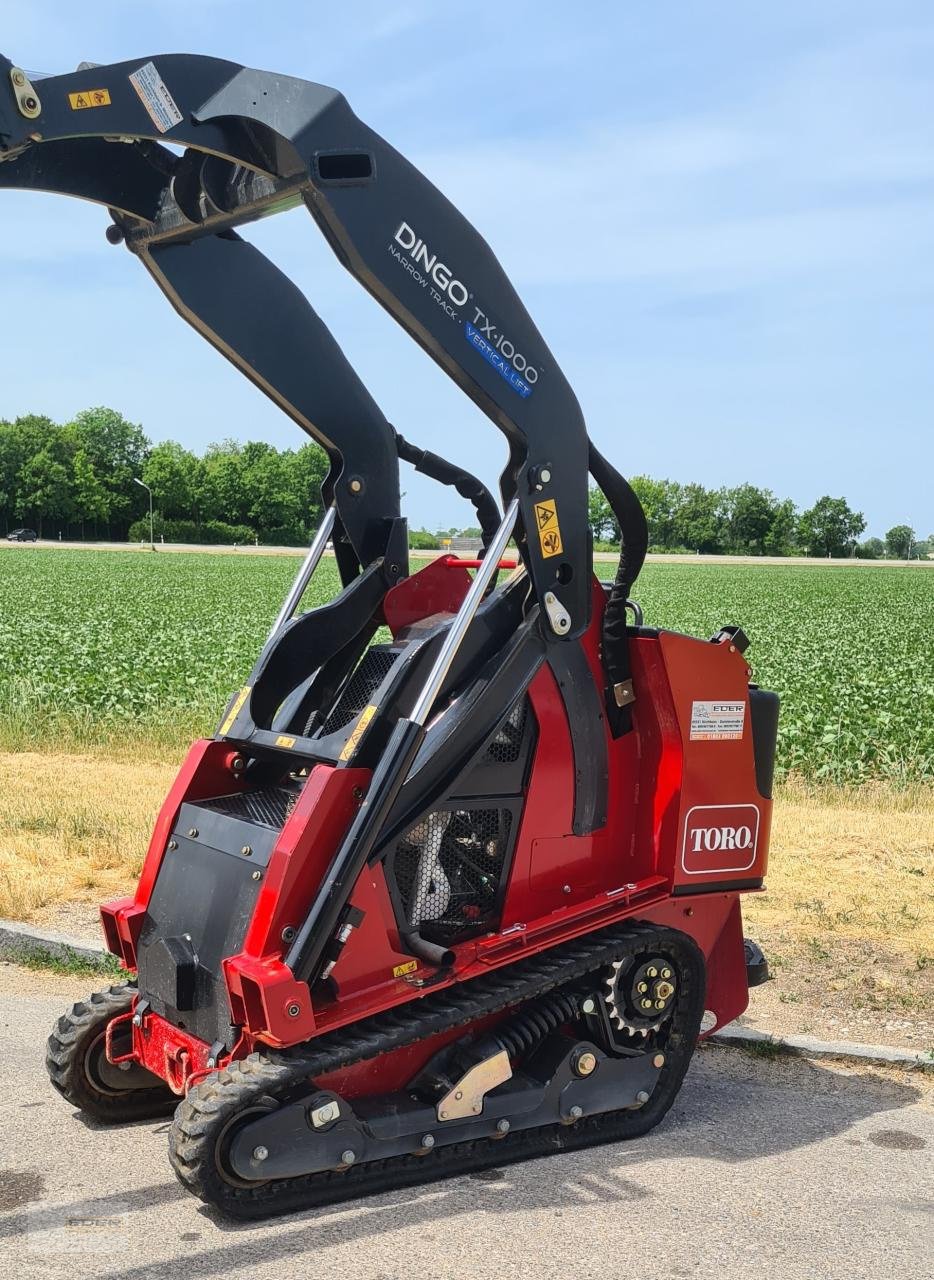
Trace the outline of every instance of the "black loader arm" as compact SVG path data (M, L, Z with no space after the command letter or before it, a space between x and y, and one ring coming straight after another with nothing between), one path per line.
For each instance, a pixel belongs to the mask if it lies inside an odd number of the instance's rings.
M307 300L262 254L235 235L237 225L304 203L343 264L499 427L509 441L509 460L500 480L504 501L518 498L521 525L516 536L555 639L570 639L582 633L589 621L591 555L587 514L588 440L578 400L488 245L466 219L416 168L355 116L341 94L324 86L194 55L162 55L31 81L0 56L0 187L36 189L73 195L107 205L115 224L107 234L136 253L180 314L328 450L332 466L326 489L361 565L379 556L400 506L394 432ZM181 157L162 143L186 148Z

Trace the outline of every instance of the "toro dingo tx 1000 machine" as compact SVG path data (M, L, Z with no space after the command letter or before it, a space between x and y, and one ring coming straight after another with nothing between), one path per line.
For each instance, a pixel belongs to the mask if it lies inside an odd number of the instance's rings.
M213 738L195 743L160 813L135 895L101 908L107 943L128 969L128 982L76 1004L56 1025L47 1047L50 1078L67 1100L101 1121L138 1120L173 1108L169 1159L185 1187L229 1215L255 1217L648 1132L671 1107L699 1036L739 1015L765 962L741 932L740 893L761 888L767 854L778 699L750 683L743 632L729 625L707 640L647 627L629 595L646 553L646 524L633 490L591 444L574 394L484 239L417 170L358 119L334 89L203 57L172 55L96 67L37 81L0 59L0 186L68 193L108 207L108 240L127 246L182 315L328 452L324 521L251 673L224 710ZM494 422L508 440L501 509L478 480L395 433L304 296L234 228L303 203L344 265ZM399 490L399 458L474 500L484 544L477 561L444 556L410 574ZM623 532L620 570L608 589L594 579L588 523L588 472L607 497ZM342 587L329 604L301 613L300 598L331 538ZM512 538L519 559L503 562Z

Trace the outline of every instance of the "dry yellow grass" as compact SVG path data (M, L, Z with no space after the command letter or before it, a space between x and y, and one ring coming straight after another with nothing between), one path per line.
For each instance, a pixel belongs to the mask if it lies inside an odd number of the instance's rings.
M786 784L776 802L767 894L747 897L744 908L749 933L763 942L790 998L812 1004L845 990L847 999L858 1007L895 1007L917 1014L930 1008L934 983L934 787L840 789ZM0 754L0 916L24 920L47 920L63 902L92 902L130 890L141 864L155 815L174 775L175 763L22 753Z
M747 919L766 928L783 927L804 940L819 932L839 938L884 943L913 956L928 956L934 969L934 787L920 785L902 790L882 785L845 789L786 783L776 799L766 894L746 900Z
M175 773L174 765L95 759L76 756L0 752L0 916L26 921L44 918L50 908L62 902L97 899L129 890L140 868L154 818Z

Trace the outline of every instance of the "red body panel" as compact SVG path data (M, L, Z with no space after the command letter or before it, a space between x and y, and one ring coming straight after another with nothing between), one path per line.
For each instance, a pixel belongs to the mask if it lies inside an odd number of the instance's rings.
M312 996L283 963L283 931L299 925L370 780L367 771L315 765L277 840L241 951L223 962L234 1020L245 1031L232 1056L242 1056L259 1043L289 1046L628 917L657 921L692 935L708 958L708 1007L719 1026L735 1018L746 1005L747 989L738 889L758 887L765 870L772 804L757 792L745 661L729 641L714 644L667 632L631 641L634 688L633 731L613 740L605 721L609 777L607 824L586 836L573 835L574 755L565 705L551 667L542 667L527 690L539 732L497 932L457 944L454 970L442 978L402 948L382 865L365 868L350 899L364 914L332 971L339 997ZM181 801L231 792L239 784L229 768L229 750L221 742L196 743L160 813L135 898L101 908L109 947L133 968L138 930ZM387 593L383 612L394 633L422 618L456 610L471 580L466 567L447 558L435 561ZM134 1033L134 1057L178 1087L206 1069L207 1048L149 1012ZM352 1092L384 1091L411 1077L428 1055L424 1047L355 1069L341 1085ZM599 648L605 593L594 583L594 620L581 642L598 689L604 684Z

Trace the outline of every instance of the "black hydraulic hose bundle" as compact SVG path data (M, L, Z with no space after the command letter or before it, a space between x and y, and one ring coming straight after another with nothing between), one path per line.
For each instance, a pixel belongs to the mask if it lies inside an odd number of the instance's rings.
M621 537L621 553L617 573L607 601L603 621L603 659L610 687L609 711L611 724L616 735L631 728L630 704L634 701L627 629L627 600L644 562L648 544L648 528L643 508L632 487L600 453L591 441L589 445L589 471L607 499L620 527Z
M480 524L483 547L487 549L501 522L501 515L496 502L487 488L476 477L436 454L413 445L396 432L396 448L400 459L413 465L416 470L445 485L455 488L458 493L473 504Z

